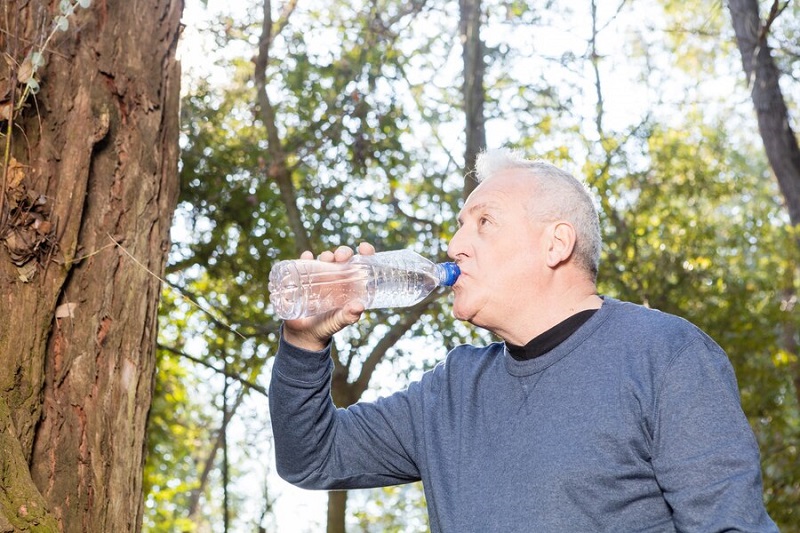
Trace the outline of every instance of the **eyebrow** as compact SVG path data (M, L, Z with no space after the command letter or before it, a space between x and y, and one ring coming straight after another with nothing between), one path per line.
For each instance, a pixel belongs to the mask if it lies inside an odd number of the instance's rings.
M497 202L485 201L471 206L467 211L468 214L473 214L477 211L483 211L495 209ZM462 213L460 213L457 218L458 225L461 225L463 221Z

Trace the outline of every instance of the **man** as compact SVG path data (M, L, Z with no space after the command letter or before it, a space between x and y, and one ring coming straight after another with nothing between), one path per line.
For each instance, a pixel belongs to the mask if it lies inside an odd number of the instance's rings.
M462 269L454 290L453 315L496 334L505 341L485 347L459 346L444 361L404 390L377 401L336 410L330 399L330 342L333 334L358 320L364 307L355 302L322 316L285 322L270 386L270 402L279 474L301 487L320 489L364 488L423 480L432 532L566 532L777 531L763 507L758 447L741 407L733 369L721 348L696 327L679 318L597 294L595 282L600 251L598 217L588 192L574 177L544 162L527 161L503 150L483 153L476 166L480 184L465 203L447 253ZM321 254L321 261L346 261L353 251L343 248ZM374 253L372 246L360 245L360 253Z

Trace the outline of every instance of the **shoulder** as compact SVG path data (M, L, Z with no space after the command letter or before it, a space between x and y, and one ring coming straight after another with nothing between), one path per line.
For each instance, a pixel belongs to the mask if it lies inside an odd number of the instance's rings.
M682 317L638 304L606 298L607 311L604 329L619 342L636 346L640 348L662 348L674 353L681 351L690 345L700 345L715 351L721 350L715 341L694 324Z
M590 342L593 348L619 364L628 374L635 376L643 383L649 383L653 391L657 390L665 379L674 379L675 373L688 375L699 371L700 367L715 368L717 374L724 375L726 380L730 380L733 372L727 354L714 340L693 323L679 316L640 305L610 300L605 319L596 330Z

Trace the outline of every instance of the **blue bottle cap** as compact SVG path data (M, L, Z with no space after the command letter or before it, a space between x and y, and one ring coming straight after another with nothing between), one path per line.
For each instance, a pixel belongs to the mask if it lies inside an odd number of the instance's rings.
M455 284L460 274L460 269L455 262L446 262L438 264L442 267L443 276L441 276L440 282L442 286L451 286Z

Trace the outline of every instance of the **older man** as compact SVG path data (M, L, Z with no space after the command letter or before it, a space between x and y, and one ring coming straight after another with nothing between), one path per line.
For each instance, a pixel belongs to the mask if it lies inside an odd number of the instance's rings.
M271 380L270 403L279 473L289 481L305 488L338 489L373 487L423 480L432 532L777 531L763 507L758 446L741 408L733 369L721 348L698 328L680 318L597 294L595 281L600 251L599 220L590 195L574 177L545 162L524 160L506 151L485 152L478 161L479 185L464 204L448 253L462 271L454 290L454 316L497 334L504 342L482 347L458 346L445 360L405 390L375 401L337 410L330 399L330 337L358 320L364 308L355 301L326 315L285 322ZM346 261L353 250L341 248L321 254L321 261ZM359 253L374 253L371 245L360 245Z

